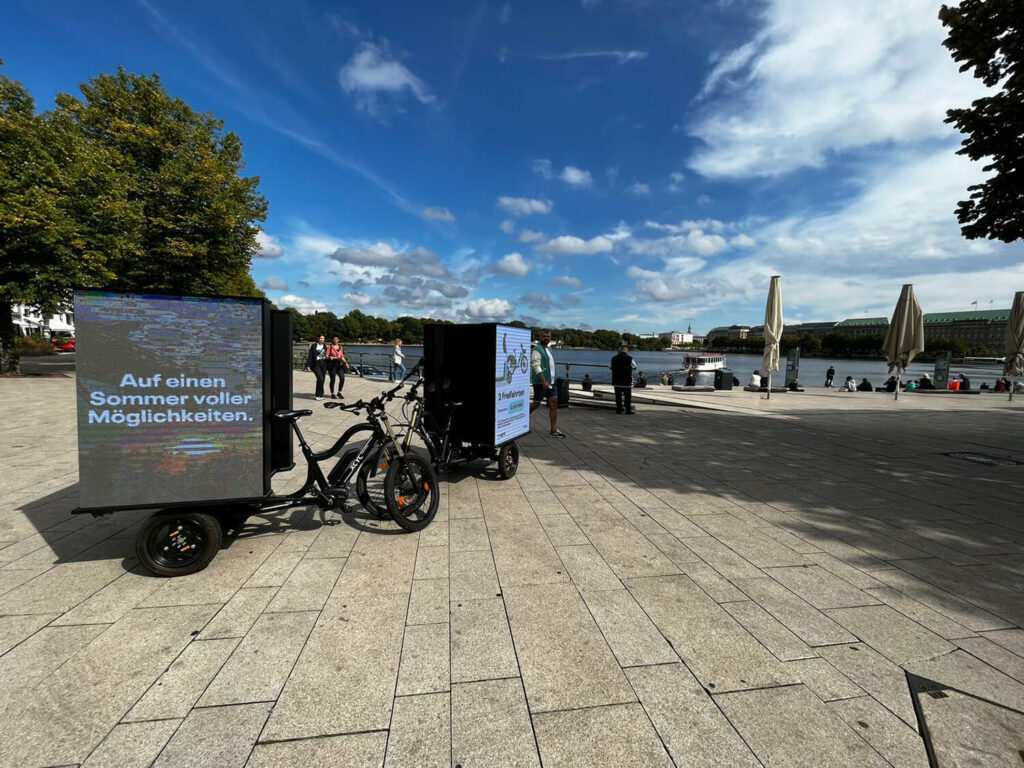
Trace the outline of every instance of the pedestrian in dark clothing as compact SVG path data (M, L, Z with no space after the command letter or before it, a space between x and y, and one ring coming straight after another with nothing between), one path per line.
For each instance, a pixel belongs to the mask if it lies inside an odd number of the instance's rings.
M925 373L918 381L918 388L924 390L934 390L935 388L934 384L929 374Z
M824 385L827 389L833 387L833 382L835 374L835 370L833 366L830 366L826 373L826 380Z
M885 385L885 392L895 392L898 385L898 381L896 376L891 376L886 380Z
M583 391L592 391L593 386L593 382L589 374L585 374L584 380L582 382L582 387Z
M960 383L959 390L961 391L970 390L970 379L962 373L958 377Z
M856 387L857 391L873 392L874 390L873 386L865 376L860 383Z
M312 371L316 377L315 400L324 400L324 383L328 370L327 352L328 348L323 334L321 334L316 341L310 345L307 357L306 369Z
M633 383L633 371L637 368L634 360L628 353L628 345L622 345L618 354L611 359L610 367L612 371L612 381L615 393L616 409L617 414L633 414L631 403L631 391Z

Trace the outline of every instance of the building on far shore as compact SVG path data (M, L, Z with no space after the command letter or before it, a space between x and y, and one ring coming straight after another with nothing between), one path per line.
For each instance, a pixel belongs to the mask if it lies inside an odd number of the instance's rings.
M63 312L45 318L37 311L25 305L15 304L12 308L12 317L16 335L25 336L40 334L47 337L60 336L74 336L75 329L73 312Z
M684 344L690 344L694 343L694 337L690 328L686 332L678 331L665 332L658 334L659 339L664 343L672 346L676 346Z
M960 340L975 354L985 351L989 353L1000 353L1004 347L1010 308L974 311L924 313L924 331L926 343L940 339ZM889 321L887 317L869 317L865 318L849 318L841 321L809 322L784 326L783 336L802 336L808 334L822 339L833 333L856 337L884 334L888 331ZM713 328L708 332L707 343L713 346L718 339L733 337L759 339L764 337L763 326L752 326L733 325Z

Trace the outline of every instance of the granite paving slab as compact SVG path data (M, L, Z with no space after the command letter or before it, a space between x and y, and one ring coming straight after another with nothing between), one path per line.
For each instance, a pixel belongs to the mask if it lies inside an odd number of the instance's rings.
M166 668L215 611L214 606L181 606L174 610L133 609L33 689L16 689L0 709L0 742L11 746L0 753L0 765L18 767L28 764L59 765L82 762Z
M584 592L582 597L621 667L678 662L678 658L668 643L627 590Z
M819 655L799 638L751 599L721 604L724 609L781 661L814 658Z
M420 624L433 624L447 622L449 613L449 580L445 578L429 579L413 580L407 623L411 625Z
M709 565L725 578L731 581L763 577L764 573L740 555L712 536L684 538L683 543Z
M856 635L861 640L898 664L904 664L910 661L933 657L955 650L955 646L916 622L886 605L854 608L831 609L827 614Z
M235 649L206 690L199 702L201 707L276 700L319 614L315 610L306 612L266 613L261 616Z
M488 510L487 518L491 548L500 585L504 588L521 585L567 582L569 577L537 518L532 514L513 524L496 521Z
M817 695L822 701L827 702L865 695L865 691L854 683L827 660L819 657L792 661L787 664L788 668L792 670L799 680Z
M450 601L455 602L466 600L479 600L497 596L501 594L492 556L489 550L461 552L457 556L453 553L450 565Z
M828 708L837 714L870 745L893 765L899 768L928 768L929 764L923 741L917 732L890 712L869 695L828 702Z
M559 547L557 553L574 584L582 591L618 590L622 588L622 583L593 546L587 544L579 546Z
M407 626L403 642L396 695L399 696L449 691L451 665L450 658L449 625L445 623Z
M396 698L387 740L385 768L451 768L452 745L451 698L448 693L413 696L400 696Z
M672 768L672 763L663 745L640 704L636 703L534 714L534 722L543 765L553 768L568 768L587 765L600 765L609 768L644 766Z
M635 696L599 629L576 589L571 584L545 584L509 588L504 594L513 638L531 711L537 712L635 701Z
M261 739L271 741L384 729L388 727L397 676L408 601L407 595L384 593L361 597L333 596L319 618L282 691Z
M38 630L12 650L0 657L0 701L18 690L30 690L107 629L108 625L94 624L71 626L48 626Z
M197 641L190 643L178 657L147 691L123 719L124 722L171 719L184 719L239 643L237 638Z
M259 743L255 745L248 760L245 764L246 768L329 768L335 766L347 768L379 768L383 763L387 734L383 732L372 732L272 743Z
M200 638L204 640L244 636L263 612L278 591L275 587L250 589L240 589L226 602L200 634Z
M932 631L945 639L949 640L974 636L975 632L932 609L920 602L891 587L881 587L865 590L866 592L897 611Z
M576 521L605 562L619 578L624 578L678 574L681 570L644 536L625 520L609 520L580 515Z
M451 762L464 768L540 768L540 761L521 679L512 679L453 684L451 694L452 720L451 726L452 742Z
M682 664L628 668L626 674L677 768L701 768L712 765L728 766L738 768L753 768L761 765L708 693Z
M490 679L518 677L519 670L503 601L500 597L481 600L470 600L452 604L450 615L451 668L452 682L467 682Z
M580 528L569 514L539 514L538 519L545 531L551 544L556 547L590 544L588 540Z
M916 730L917 725L904 670L893 662L863 643L825 647L817 649L820 655L831 663L851 680L897 716L906 724Z
M889 764L854 731L803 685L718 694L715 700L758 758L766 765L800 768L819 768L823 766L856 768L885 767Z
M877 604L879 599L850 584L819 566L818 565L802 567L771 568L765 570L772 578L813 606L819 609L838 608Z
M967 652L958 649L950 653L937 657L909 662L904 666L907 670L917 675L960 690L969 694L992 701L1020 712L1024 712L1024 684L1006 674Z
M686 576L666 576L627 580L626 585L630 592L696 677L711 691L735 690L787 684L797 681L763 646L720 606L713 601Z
M426 546L421 542L418 549L414 573L414 579L447 579L449 575L449 552L447 546Z
M313 560L302 560L298 562L267 608L267 612L312 611L318 611L324 606L346 562L346 558L325 558Z
M810 646L829 645L848 642L855 642L857 638L822 612L788 590L769 576L764 578L739 580L735 583L747 596L756 602Z
M895 568L889 570L881 571L874 574L878 579L898 591L973 631L978 631L1011 628L1011 623L941 588L927 582L901 569Z
M89 756L82 768L149 768L183 720L179 718L160 720L150 722L124 723L115 727Z
M230 706L194 709L179 727L154 764L152 768L198 768L204 766L241 767L245 765L265 723L272 705L268 703L255 703Z

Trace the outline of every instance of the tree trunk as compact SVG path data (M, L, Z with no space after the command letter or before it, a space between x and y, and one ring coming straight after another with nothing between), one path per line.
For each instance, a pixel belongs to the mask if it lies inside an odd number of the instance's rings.
M13 320L13 303L0 301L0 373L13 374L20 374L20 355L15 346L15 330Z

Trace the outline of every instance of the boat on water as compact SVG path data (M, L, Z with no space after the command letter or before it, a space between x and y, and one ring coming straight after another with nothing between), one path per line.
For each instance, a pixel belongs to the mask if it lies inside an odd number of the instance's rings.
M717 353L689 353L683 356L682 370L686 371L705 372L709 372L726 368L726 359L725 355Z

